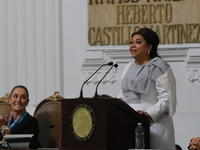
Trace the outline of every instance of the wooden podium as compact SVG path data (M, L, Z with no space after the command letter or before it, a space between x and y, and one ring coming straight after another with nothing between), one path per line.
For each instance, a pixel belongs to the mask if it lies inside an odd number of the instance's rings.
M62 102L62 149L77 150L123 150L134 149L135 145L135 129L138 122L141 122L145 130L145 148L148 149L150 148L150 144L149 140L150 136L149 127L149 122L145 117L140 115L128 105L122 101L118 99L112 98L79 98L75 99L63 99Z

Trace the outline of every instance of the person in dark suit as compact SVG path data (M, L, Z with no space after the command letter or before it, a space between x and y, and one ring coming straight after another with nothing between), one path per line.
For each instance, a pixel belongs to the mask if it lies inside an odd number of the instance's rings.
M40 145L37 139L39 132L39 128L37 119L31 116L26 110L26 106L28 105L29 101L29 93L26 87L22 86L23 85L18 85L13 88L10 94L10 96L9 103L11 104L12 112L9 118L1 119L0 121L2 122L10 128L10 132L7 134L34 134L29 145L29 148L32 149L36 149L40 147ZM7 124L4 123L7 122Z

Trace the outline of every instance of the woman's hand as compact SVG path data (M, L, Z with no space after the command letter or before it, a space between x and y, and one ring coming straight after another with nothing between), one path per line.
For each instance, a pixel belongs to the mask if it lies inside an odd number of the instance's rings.
M145 116L149 118L151 118L151 117L146 111L138 110L137 111L138 113Z
M0 127L3 125L7 125L8 123L8 116L7 114L5 120L0 114Z
M194 138L195 137L191 138L189 145L190 146L190 150L200 150L200 137Z

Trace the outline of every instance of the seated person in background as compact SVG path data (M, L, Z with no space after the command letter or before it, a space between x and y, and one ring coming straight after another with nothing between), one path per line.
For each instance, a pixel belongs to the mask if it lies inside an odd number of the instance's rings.
M200 150L200 137L194 138L195 137L191 138L188 148L188 149L193 150Z
M177 144L175 145L176 149L177 150L182 150L182 148Z
M34 134L30 143L29 146L30 149L36 149L40 147L40 145L37 139L39 132L39 128L37 119L33 117L27 112L26 111L26 106L28 105L29 101L29 94L27 88L21 85L19 85L15 87L11 90L9 102L11 104L12 112L9 118L5 118L5 119L0 116L0 125L7 125L10 129L10 134Z

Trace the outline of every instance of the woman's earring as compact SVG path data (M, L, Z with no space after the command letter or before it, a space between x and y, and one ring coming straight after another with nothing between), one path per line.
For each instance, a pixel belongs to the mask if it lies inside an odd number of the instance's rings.
M148 52L148 56L150 53L150 49Z

